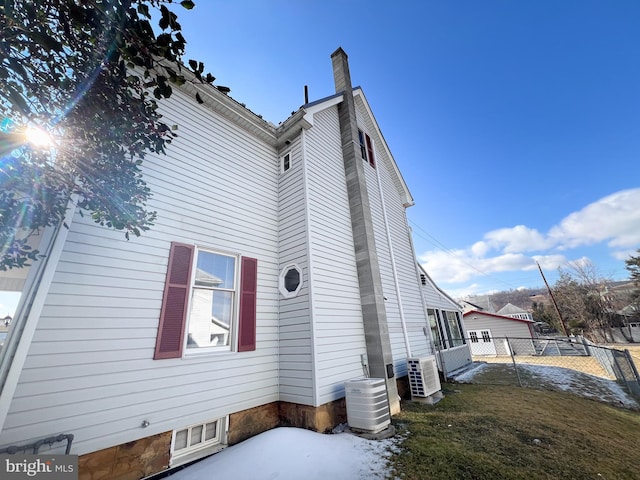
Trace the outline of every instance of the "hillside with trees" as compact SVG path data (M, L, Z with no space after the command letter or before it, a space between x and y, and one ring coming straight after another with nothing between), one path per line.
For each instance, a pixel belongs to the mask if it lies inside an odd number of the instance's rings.
M631 276L628 281L612 281L602 277L591 262L583 262L564 269L559 269L560 277L550 288L558 308L554 306L551 295L546 288L524 289L504 291L482 296L469 297L462 299L494 313L510 303L532 313L535 322L543 322L563 333L563 322L568 333L583 334L596 340L612 341L614 329L631 342L630 324L640 323L640 249L624 263Z

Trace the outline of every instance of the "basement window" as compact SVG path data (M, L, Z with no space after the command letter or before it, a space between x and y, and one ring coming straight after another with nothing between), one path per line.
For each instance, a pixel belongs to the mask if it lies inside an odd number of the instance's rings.
M172 438L171 455L170 466L177 466L211 454L223 448L223 436L226 423L225 419L216 419L202 423L196 424L180 429L174 430Z

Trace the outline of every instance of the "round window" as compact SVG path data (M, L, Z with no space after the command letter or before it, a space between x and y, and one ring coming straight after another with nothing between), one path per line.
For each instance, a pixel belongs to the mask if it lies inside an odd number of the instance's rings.
M289 292L295 292L300 284L300 274L298 270L294 268L289 269L284 276L284 285L285 289Z
M285 267L281 272L280 276L279 289L282 295L288 298L296 296L302 287L302 271L298 265L292 264Z

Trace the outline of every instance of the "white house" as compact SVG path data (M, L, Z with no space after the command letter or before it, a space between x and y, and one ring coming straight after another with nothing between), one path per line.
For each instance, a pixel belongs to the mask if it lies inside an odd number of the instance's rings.
M391 415L400 409L396 382L407 374L406 359L435 353L425 305L442 313L439 324L447 350L459 349L460 310L441 293L436 303L425 302L405 210L414 203L361 88L351 86L346 54L339 48L332 56L337 93L304 105L277 128L209 85L188 83L163 104L166 122L179 125L179 134L164 157L149 156L144 163L144 176L154 195L149 207L159 213L154 229L128 242L121 233L104 229L69 208L65 228L50 229L42 235L39 249L47 254L17 283L23 294L0 360L0 447L21 446L61 434L73 434L71 452L80 455L80 478L140 478L203 456L277 425L293 425L324 431L345 420L344 381L368 375L386 380ZM193 100L197 91L205 103Z
M532 340L534 336L533 327L534 321L495 314L482 311L472 310L463 314L466 328L466 335L473 355L508 355L512 352L517 354L526 355L534 354L535 350Z
M496 312L499 315L501 315L519 319L528 320L534 322L533 318L532 313L522 308L516 306L510 303L508 303Z

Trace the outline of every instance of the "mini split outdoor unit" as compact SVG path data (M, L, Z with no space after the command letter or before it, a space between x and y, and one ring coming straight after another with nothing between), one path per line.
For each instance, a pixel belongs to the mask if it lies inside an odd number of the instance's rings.
M408 370L408 375L412 397L428 397L441 390L441 386L435 356L427 356L416 358L407 358Z
M349 427L354 430L369 433L377 433L387 428L390 423L389 405L387 396L385 379L365 378L346 381L345 384L347 419Z

